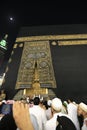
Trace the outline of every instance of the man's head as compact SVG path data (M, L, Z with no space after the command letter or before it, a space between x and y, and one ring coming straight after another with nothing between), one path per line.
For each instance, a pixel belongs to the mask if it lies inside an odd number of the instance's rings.
M83 117L86 112L87 114L87 105L85 103L81 102L78 106L77 113L78 111L78 115L83 115Z
M35 97L33 101L34 103L34 105L39 105L40 101L40 98L39 97Z
M62 109L62 102L60 98L54 98L53 100L52 98L51 108L56 112L60 112Z

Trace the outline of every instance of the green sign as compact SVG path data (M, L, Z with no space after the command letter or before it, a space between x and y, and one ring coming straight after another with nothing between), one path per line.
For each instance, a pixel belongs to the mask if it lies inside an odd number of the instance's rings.
M2 39L4 40L1 40L0 45L0 47L6 50L7 50L6 44L6 40Z

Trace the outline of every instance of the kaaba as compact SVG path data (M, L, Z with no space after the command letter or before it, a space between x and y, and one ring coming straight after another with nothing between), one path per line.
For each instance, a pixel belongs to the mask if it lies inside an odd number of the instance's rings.
M7 92L7 96L10 100L11 99L15 97L17 93L24 89L28 89L28 93L32 88L32 84L36 83L37 82L40 89L39 88L38 94L45 91L50 93L50 96L55 96L59 97L63 100L73 98L73 100L78 101L82 101L86 102L87 96L86 92L87 90L87 25L85 24L73 24L71 25L55 25L41 26L25 27L21 27L18 34L14 44L12 52L7 65L5 73L6 73L5 80L2 86L6 91ZM36 90L34 94L37 94Z

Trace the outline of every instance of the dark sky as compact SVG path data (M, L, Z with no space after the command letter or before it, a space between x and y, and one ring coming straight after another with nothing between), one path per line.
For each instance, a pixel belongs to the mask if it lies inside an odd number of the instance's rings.
M57 3L54 1L55 2L49 1L48 2L44 1L39 2L37 1L18 1L14 0L16 1L8 1L0 3L0 39L3 38L6 33L8 34L8 50L9 54L13 45L18 32L21 27L26 26L35 26L52 25L69 24L82 24L87 23L87 8L85 2L84 4L80 2L79 3L75 3L71 1L66 3L67 2L62 1ZM14 18L13 19L13 21L10 20L10 17Z
M59 2L58 3L49 1L48 2L44 2L26 1L19 1L21 2L14 0L16 1L12 1L0 3L0 33L4 33L15 34L16 31L18 31L19 27L24 26L32 26L45 25L62 24L71 24L87 23L87 8L85 2L84 4L79 2L77 4L70 1L70 3L66 2L64 3L63 1ZM14 20L12 21L9 20L9 17L13 17Z

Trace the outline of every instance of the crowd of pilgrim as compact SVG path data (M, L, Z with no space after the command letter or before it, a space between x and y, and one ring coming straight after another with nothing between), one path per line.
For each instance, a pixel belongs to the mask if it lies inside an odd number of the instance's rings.
M39 96L35 96L34 98L25 97L27 98L14 101L16 100L5 100L5 96L2 96L2 99L0 99L0 130L87 130L87 104L83 103L85 102L80 102L79 104L72 100L62 101L59 97L55 97L51 99L45 100L47 99L40 99L40 97ZM3 111L3 105L5 106ZM7 105L9 106L11 107L7 107ZM9 110L8 112L8 108L10 108ZM62 117L64 118L59 118ZM69 120L66 120L67 119Z

